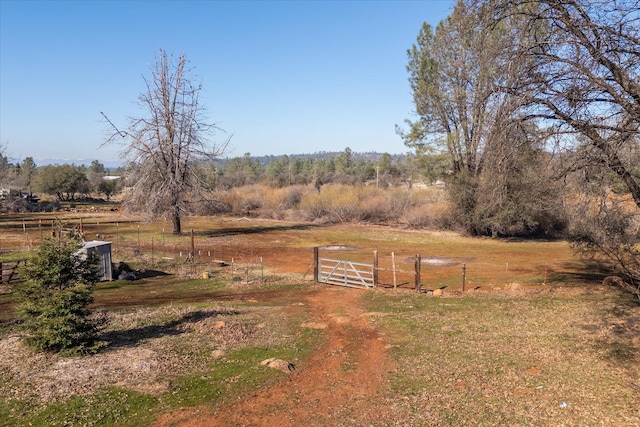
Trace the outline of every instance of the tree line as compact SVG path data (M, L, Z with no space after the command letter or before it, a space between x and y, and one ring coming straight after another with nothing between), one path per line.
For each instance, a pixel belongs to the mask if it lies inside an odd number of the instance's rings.
M52 196L57 202L68 201L73 201L94 196L104 196L107 200L122 190L123 180L116 177L124 176L126 169L120 168L115 171L108 171L104 165L96 159L89 166L69 164L37 166L32 157L26 157L22 162L10 163L0 146L0 187L4 192L1 205L3 211L12 211L29 210L38 199L37 194Z
M448 162L445 154L418 157L410 153L405 155L392 155L388 153L355 153L347 146L343 152L326 152L311 154L256 157L247 152L243 156L204 162L197 165L199 178L210 188L218 190L228 190L249 185L262 184L276 189L294 185L313 185L317 190L326 184L360 185L369 184L381 188L405 186L409 188L415 183L432 183L446 179ZM112 196L120 194L137 171L135 165L122 166L109 171L99 160L93 160L89 166L70 164L37 166L32 157L25 158L22 162L10 163L5 155L0 154L4 161L0 165L1 174L0 187L14 190L14 195L32 197L36 194L44 194L54 197L58 202L80 200L92 197L104 197L108 202Z
M278 188L293 185L313 185L318 188L325 184L342 184L349 185L372 184L382 188L402 186L411 186L413 182L426 182L430 184L445 178L447 163L446 157L435 155L419 158L410 153L403 155L394 155L387 153L355 153L347 146L342 152L320 153L313 154L253 157L248 152L243 156L216 162L209 165L208 179L213 187L220 189L228 189L255 184L263 184Z

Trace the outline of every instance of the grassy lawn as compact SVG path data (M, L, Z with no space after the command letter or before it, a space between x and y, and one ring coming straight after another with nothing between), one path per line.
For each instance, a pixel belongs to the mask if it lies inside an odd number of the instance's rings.
M395 296L369 293L366 298L368 309L377 314L376 321L393 347L391 352L397 367L391 375L391 394L388 399L391 414L404 414L406 425L604 425L631 426L640 424L640 314L637 301L630 296L611 289L582 287L578 288L542 288L525 290L478 292L459 297L427 298L414 295ZM384 422L394 426L398 420L390 419Z

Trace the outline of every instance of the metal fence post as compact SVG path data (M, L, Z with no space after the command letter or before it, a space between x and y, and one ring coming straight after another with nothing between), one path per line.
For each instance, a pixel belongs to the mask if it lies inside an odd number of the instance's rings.
M377 287L378 283L378 261L379 263L378 255L378 251L374 249L374 255L373 274L373 288Z

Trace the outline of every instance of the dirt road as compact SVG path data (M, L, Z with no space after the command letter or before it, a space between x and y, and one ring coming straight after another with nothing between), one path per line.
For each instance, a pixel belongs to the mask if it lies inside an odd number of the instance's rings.
M384 415L381 400L387 386L386 375L394 367L387 353L387 345L373 325L368 314L362 310L361 301L364 291L334 287L326 287L308 297L306 304L317 327L327 326L327 342L321 349L296 367L295 371L274 386L259 390L241 398L238 402L215 413L207 413L202 409L165 415L158 420L158 425L201 426L300 426L370 425Z

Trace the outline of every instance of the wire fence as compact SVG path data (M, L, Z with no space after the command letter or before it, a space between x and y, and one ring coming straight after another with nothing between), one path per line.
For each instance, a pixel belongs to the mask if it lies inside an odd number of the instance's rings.
M120 273L125 277L127 272L143 269L148 276L156 271L167 271L183 277L206 277L214 270L227 274L229 280L251 282L269 280L264 259L252 250L230 244L221 243L202 233L189 232L176 235L157 225L133 220L117 221L101 218L79 218L66 218L64 225L54 219L48 220L28 218L15 220L3 224L0 236L0 259L11 259L14 254L33 251L45 237L62 235L79 237L86 241L96 240L110 242L116 274L113 278L118 278Z
M360 251L347 253L326 255L326 251L320 251L323 257L328 257L349 262L366 262L375 267L375 279L376 286L406 289L414 289L418 291L430 291L436 289L467 290L490 286L533 285L545 285L554 281L566 281L569 275L549 266L549 263L536 263L481 261L474 258L412 255L392 252L386 253L371 251L367 253Z
M213 273L226 275L228 280L246 282L270 280L277 271L276 265L287 260L264 256L248 246L235 244L233 239L217 239L211 238L225 234L201 230L175 235L157 223L146 223L135 220L122 220L107 216L95 217L78 216L65 218L63 226L54 218L17 218L10 221L3 221L0 226L0 260L10 260L13 252L19 253L32 251L45 237L54 235L59 228L63 233L80 235L86 240L111 241L114 264L119 273L127 263L134 269L172 273L185 277L203 277ZM452 289L470 289L483 286L507 285L514 283L539 285L567 279L565 274L547 263L537 264L506 261L480 261L474 258L426 256L420 258L420 285L427 289L447 288ZM402 288L415 288L415 254L398 254L381 251L377 267L378 283L382 286L394 286ZM350 260L369 262L372 258L372 251L361 251L339 254ZM313 262L313 248L309 247L309 262ZM303 278L311 279L310 275L303 274Z

